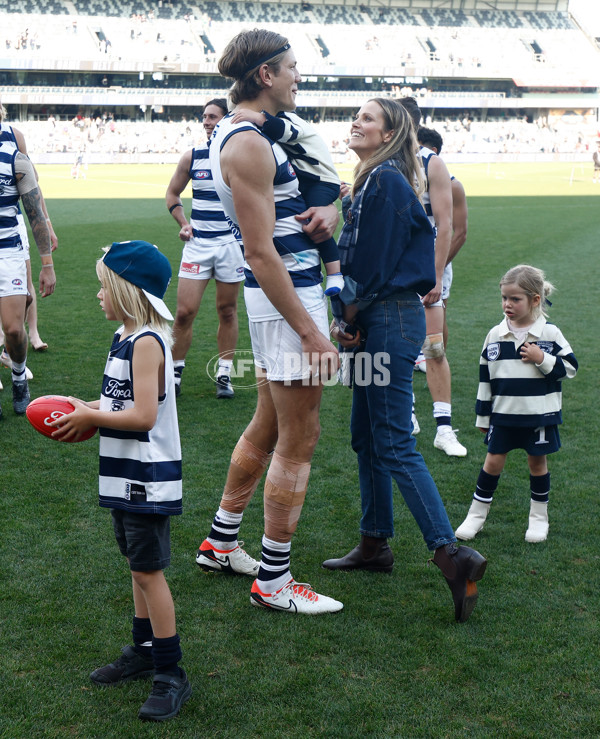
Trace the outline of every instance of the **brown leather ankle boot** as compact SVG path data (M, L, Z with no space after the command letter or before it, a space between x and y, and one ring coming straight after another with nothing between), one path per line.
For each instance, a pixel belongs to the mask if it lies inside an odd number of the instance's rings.
M467 621L475 606L478 596L478 592L476 582L482 578L488 562L478 551L466 546L459 547L454 543L450 543L435 550L433 561L441 570L451 590L455 607L455 618L458 623Z
M325 560L321 567L332 570L350 571L355 570L364 570L374 572L392 572L394 561L393 554L385 538L381 538L361 536L361 543L342 558Z

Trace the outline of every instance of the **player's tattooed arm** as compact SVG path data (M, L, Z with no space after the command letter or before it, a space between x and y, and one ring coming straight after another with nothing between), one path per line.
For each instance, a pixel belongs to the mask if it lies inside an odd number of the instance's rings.
M40 294L44 297L54 292L56 281L53 265L51 236L42 204L42 195L37 183L35 169L27 156L18 151L15 158L15 173L17 181L17 186L23 207L29 221L42 263L42 268L40 274Z
M15 169L17 184L23 207L28 218L40 256L50 256L52 252L50 234L42 204L42 198L33 165L27 156L18 151L15 161Z

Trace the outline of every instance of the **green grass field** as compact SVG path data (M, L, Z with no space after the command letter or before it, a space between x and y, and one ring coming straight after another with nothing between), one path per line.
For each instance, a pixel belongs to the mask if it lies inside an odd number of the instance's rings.
M150 691L147 680L99 690L87 678L93 669L114 659L130 638L132 607L129 573L114 541L108 512L97 507L97 439L71 446L42 438L12 411L9 372L1 368L3 418L0 422L0 448L3 514L0 520L0 737L182 737L286 737L378 738L597 737L600 733L600 688L598 677L599 564L596 526L600 513L596 467L598 371L593 353L598 331L598 222L600 186L591 184L591 166L506 164L451 166L466 188L470 206L469 239L455 262L455 280L449 307L449 359L453 374L453 421L470 453L466 459L448 458L432 446L434 427L425 375L415 374L417 410L422 430L417 440L456 527L464 518L485 453L480 432L473 427L479 351L488 329L501 318L498 280L509 267L525 260L543 268L556 287L551 316L569 339L581 365L577 377L564 388L563 449L551 458L550 538L539 546L524 543L529 504L528 475L524 454L510 456L487 525L475 542L489 562L477 609L467 624L455 625L450 594L398 492L393 574L331 573L320 568L322 559L347 553L358 541L359 500L355 457L349 443L350 390L337 386L325 389L321 413L322 435L315 455L307 500L292 548L293 576L344 602L343 613L321 617L290 617L250 607L250 580L202 573L194 562L195 549L208 532L236 440L253 413L254 390L239 391L232 402L217 401L204 367L216 351L214 289L209 287L202 306L178 404L184 460L184 513L172 525L172 564L167 573L175 600L184 661L195 691L179 717L163 726L140 724L136 712ZM32 397L53 392L97 399L105 359L115 325L107 323L98 305L95 261L103 244L138 237L158 243L177 271L182 246L162 198L174 166L91 167L85 180L72 181L69 167L39 166L41 181L59 240L56 295L40 301L40 328L50 350L29 356ZM246 512L241 534L251 555L259 556L263 517L260 490ZM239 350L250 348L242 303ZM176 278L166 298L175 309ZM39 258L33 254L34 278L39 273Z

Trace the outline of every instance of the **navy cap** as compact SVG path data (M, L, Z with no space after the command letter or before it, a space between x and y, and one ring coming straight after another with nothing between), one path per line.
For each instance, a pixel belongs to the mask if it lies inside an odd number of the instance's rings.
M172 272L168 259L159 251L158 247L146 241L134 240L135 241L114 242L106 253L103 259L104 264L122 278L143 290L149 301L160 315L167 320L173 320L173 316L162 299L171 280Z

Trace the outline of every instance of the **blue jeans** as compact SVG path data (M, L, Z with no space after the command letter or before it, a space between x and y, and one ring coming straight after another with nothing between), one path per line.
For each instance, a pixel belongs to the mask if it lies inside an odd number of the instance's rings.
M392 479L396 481L402 495L421 531L428 548L432 550L456 540L438 490L420 453L416 452L416 441L411 434L412 386L414 364L425 337L425 323L424 310L416 293L405 291L390 299L373 304L359 313L358 322L366 333L365 356L356 358L355 368L386 365L388 371L385 375L363 370L355 373L351 422L352 446L357 455L362 508L360 531L363 536L386 538L394 536Z

